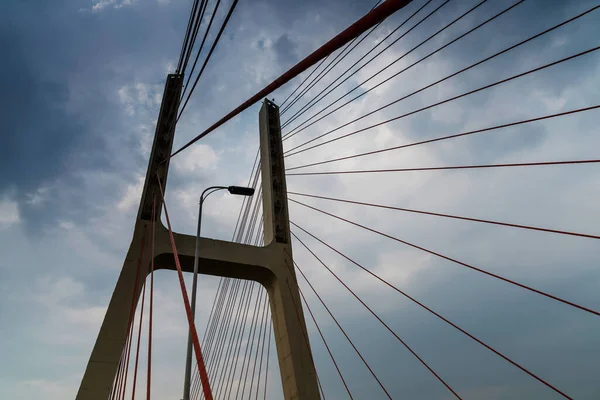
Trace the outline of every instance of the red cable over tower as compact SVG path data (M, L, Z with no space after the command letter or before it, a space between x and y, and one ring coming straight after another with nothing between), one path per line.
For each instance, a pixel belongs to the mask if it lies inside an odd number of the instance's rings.
M333 38L309 55L261 90L240 105L168 157L170 159L229 120L248 108L314 65L322 59L340 48L352 40L410 3L413 0L387 0L371 11Z

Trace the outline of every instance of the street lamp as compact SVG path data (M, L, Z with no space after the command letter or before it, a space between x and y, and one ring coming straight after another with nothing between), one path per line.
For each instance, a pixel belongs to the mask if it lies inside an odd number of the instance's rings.
M195 320L195 311L198 269L199 259L199 247L201 228L202 209L204 200L211 194L217 191L227 189L232 195L251 196L255 193L255 188L236 186L213 186L204 190L201 195L199 201L199 211L196 237L194 263L193 280L192 285L191 302L192 320ZM191 331L189 331L186 358L186 365L184 385L184 391L183 400L190 400L191 369L192 357L192 344Z

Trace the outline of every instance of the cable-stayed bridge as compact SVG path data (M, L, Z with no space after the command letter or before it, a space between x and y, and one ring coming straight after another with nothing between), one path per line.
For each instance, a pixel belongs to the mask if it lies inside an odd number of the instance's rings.
M215 22L220 1L194 0L175 72L167 77L132 241L76 399L119 399L152 396L153 272L164 268L176 272L189 325L194 362L189 399L268 398L268 369L279 368L284 399L326 399L329 385L341 386L347 398L361 398L346 366L319 325L334 325L366 382L371 381L374 398L405 398L393 382L381 377L381 362L369 357L315 283L309 272L294 258L293 251L310 257L313 266L336 282L349 308L366 313L369 327L381 329L427 377L429 385L438 385L442 398L477 398L455 383L446 365L436 365L422 348L404 337L400 326L387 318L356 289L358 282L369 281L392 304L402 299L481 351L500 360L534 385L542 398L576 398L567 382L557 382L530 364L525 352L508 351L422 299L407 285L399 285L384 269L373 268L380 260L366 260L327 238L315 228L343 227L370 241L385 240L385 246L417 252L426 264L432 260L526 294L526 299L590 318L600 318L600 307L576 301L577 296L526 278L510 269L489 268L483 260L436 247L436 231L431 231L431 242L385 228L396 215L488 227L510 234L520 232L596 245L600 235L570 227L568 217L563 224L531 224L511 216L509 200L504 219L444 211L445 197L451 202L452 193L438 193L438 202L427 201L423 206L369 201L369 180L384 175L392 191L404 178L413 183L423 174L444 174L453 183L452 174L489 174L488 185L501 184L503 171L555 171L575 177L597 167L600 157L576 157L570 148L554 152L555 157L542 159L523 150L517 159L486 161L485 154L466 158L474 162L407 165L402 162L428 145L452 152L455 142L471 140L502 146L502 135L527 135L545 124L568 126L562 121L578 121L596 116L600 103L566 103L547 112L528 115L529 97L511 99L525 111L513 116L501 111L503 104L489 103L503 118L481 118L495 123L469 124L469 129L404 136L404 142L373 140L376 147L367 151L348 143L389 130L404 122L512 84L525 85L541 92L545 87L535 87L535 77L597 56L598 40L576 46L549 46L540 63L534 56L513 68L505 68L506 60L544 40L568 40L576 27L588 24L598 12L599 4L572 4L560 19L523 37L511 37L506 47L475 48L459 69L425 79L426 85L413 88L401 80L441 55L479 35L490 35L489 27L514 25L514 14L527 4L526 0L503 2L485 0L457 6L461 11L433 29L427 22L446 11L450 1L385 0L375 4L369 12L178 149L172 148L176 128L239 2L234 0L220 22ZM170 160L208 135L219 135L219 128L252 106L262 102L256 128L261 142L247 184L255 194L244 199L231 242L175 233L165 199ZM200 329L194 321L193 305L182 274L196 269L201 273L221 277L206 328ZM507 72L476 75L469 87L456 86L450 91L442 89L469 73L474 73L496 62ZM301 179L324 179L332 190L314 194L303 189ZM361 178L352 195L336 190L336 179ZM327 365L315 363L315 341L329 360ZM349 111L358 103L373 105L355 118ZM358 276L345 277L336 263L348 264ZM282 102L267 99L279 89L288 91ZM147 371L139 368L139 353L148 352ZM322 369L334 371L336 382L320 378ZM294 209L310 215L310 221L295 218ZM394 98L384 103L377 101L384 90ZM319 307L328 320L319 322L314 307ZM278 365L269 365L270 351L277 353ZM140 348L141 335L148 335L148 349ZM382 29L386 32L382 40L372 40ZM393 260L400 269L404 262L400 257ZM324 158L310 156L320 151ZM384 164L373 163L385 156Z

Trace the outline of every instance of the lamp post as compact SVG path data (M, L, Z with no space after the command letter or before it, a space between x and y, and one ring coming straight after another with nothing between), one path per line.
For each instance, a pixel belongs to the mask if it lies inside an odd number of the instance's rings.
M211 194L217 191L227 189L232 195L253 196L255 189L247 187L233 186L213 186L204 190L201 195L199 201L199 211L195 247L194 266L191 299L191 303L192 319L195 320L195 311L198 269L199 259L199 247L201 228L202 209L204 200ZM186 364L184 386L183 400L190 400L191 369L192 357L192 344L191 331L188 331L188 339L186 357Z

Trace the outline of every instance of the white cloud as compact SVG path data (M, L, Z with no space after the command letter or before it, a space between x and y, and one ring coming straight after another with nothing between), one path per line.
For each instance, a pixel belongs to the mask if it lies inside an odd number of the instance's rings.
M98 0L92 7L92 11L99 11L108 6L116 3L118 1L116 0Z
M136 0L96 0L92 6L90 10L93 12L99 12L107 8L112 6L113 8L118 9L131 4Z
M207 172L215 169L218 164L219 158L211 146L202 144L198 144L191 148L190 148L175 159L173 166L177 169L190 175Z
M69 308L64 311L64 316L68 323L70 324L88 327L91 334L93 334L103 320L107 307L105 306L93 306L95 307L75 308Z
M37 279L36 284L35 299L45 311L40 322L44 328L39 333L39 338L45 342L57 345L72 345L79 346L87 344L96 333L104 317L106 306L97 306L89 304L85 299L89 294L83 284L70 277L62 277L56 278L49 276L42 276Z
M163 72L165 75L168 74L173 73L174 70L175 72L176 64L176 63L172 61L168 61L164 66Z
M571 180L565 171L526 171L509 172L377 174L328 177L289 177L289 190L437 211L556 226L595 232L594 219L581 216L598 214L599 179L590 170ZM559 285L562 278L569 278L585 269L594 247L558 246L552 237L533 239L502 228L486 231L465 223L363 208L318 200L300 199L308 203L440 251L466 258L480 266L539 282L540 275L560 291L570 289ZM95 268L71 268L93 280L110 270L110 278L102 281L102 298L93 300L89 286L72 277L40 279L39 299L49 306L46 332L59 344L79 343L74 335L86 336L88 347L79 353L88 356L122 260L107 255L116 249L124 257L133 222L132 215L141 195L142 176L115 184L115 192L123 194L112 203L98 205L102 215L86 223L87 227L69 220L59 224L64 231L55 239L60 248L74 249L74 256L86 256ZM270 7L263 3L236 11L240 24L237 31L231 24L232 39L223 38L228 51L217 52L198 90L206 91L196 98L200 107L190 106L178 127L176 141L184 142L282 71L270 40L286 32L298 32L298 54L307 54L329 36L329 24L317 24L320 14L308 13L289 23L263 19ZM571 107L581 89L574 84L571 92L555 94L514 84L507 91L493 91L489 96L438 108L423 114L421 123L411 123L412 119L387 125L285 160L288 167L337 156L377 149L474 128ZM472 289L453 279L457 266L442 264L436 258L292 204L291 218L407 292L447 306L436 292L438 279L460 291L452 303ZM244 184L256 150L257 117L254 108L172 160L172 171L188 180L166 194L176 228L194 231L198 197L205 186L227 182ZM597 148L594 131L578 125L577 119L543 125L550 134L524 149L520 143L502 152L480 154L497 145L493 138L510 137L499 144L514 144L516 138L504 132L487 136L489 141L473 145L466 139L415 148L315 167L314 171L446 165L490 158L517 159L577 156ZM156 338L158 391L165 398L175 396L171 383L180 376L180 354L185 346L186 323L175 277L171 272L161 272L156 295ZM285 143L288 148L454 71L461 61L446 59L443 54L394 80ZM162 86L136 82L122 86L115 93L125 113L133 118L142 153L148 155ZM389 300L380 283L309 239L305 242L354 289L379 310L404 312L403 306ZM294 256L310 279L344 318L356 318L360 305L300 246L294 245ZM461 80L433 89L334 134L340 134L462 92L470 75ZM216 194L206 209L204 231L208 237L234 226L240 199L234 196ZM72 384L57 380L31 380L28 384L40 392L55 393L56 398L72 397L79 379ZM400 46L391 50L330 96L332 100L403 52ZM8 200L0 203L0 227L8 221L9 226L19 221L17 204ZM199 313L206 318L214 285L203 288ZM367 89L416 59L408 59L361 89ZM115 0L96 1L96 11L129 3ZM300 78L273 95L280 100L293 89ZM360 50L335 69L340 72L360 55ZM309 92L312 96L333 79L331 75ZM485 296L478 296L477 305L493 306ZM383 32L365 43L366 48L381 39ZM43 204L42 197L32 194L32 204ZM481 75L494 77L497 72L490 68ZM276 382L279 378L275 367L269 382ZM593 81L581 83L588 88L598 87ZM259 39L263 39L264 50L258 52ZM320 108L315 107L296 123ZM75 366L82 371L85 360ZM135 165L142 172L146 165ZM493 326L487 319L483 326Z
M145 181L145 176L140 175L134 184L127 185L124 195L120 199L117 204L117 209L123 212L127 211L131 211L134 207L138 206L140 201L143 188Z
M37 300L42 304L48 306L56 306L64 300L67 300L74 297L80 297L84 295L84 287L81 283L76 281L69 277L52 278L48 276L38 278L37 283L38 291Z
M39 206L41 205L48 200L49 192L49 187L47 187L43 186L39 188L34 192L27 194L27 198L26 203L33 206Z
M149 84L141 82L136 82L136 83L124 85L117 90L117 95L119 102L125 107L126 115L133 116L149 109L154 110L160 105L162 97L162 89L161 85L153 84Z
M7 198L3 198L5 199L0 200L0 229L5 229L10 227L20 222L20 217L19 210L17 202L14 201Z
M146 157L150 154L154 137L155 129L156 125L156 121L153 121L152 125L148 124L139 124L137 127L137 132L140 137L140 141L139 150L140 154Z
M75 228L75 224L73 222L67 221L60 221L58 224L58 226L62 229L67 230L71 230Z
M132 102L132 98L130 96L128 92L127 87L123 87L118 90L118 96L120 101L126 108L125 107L126 112L129 116L133 116L135 113Z

